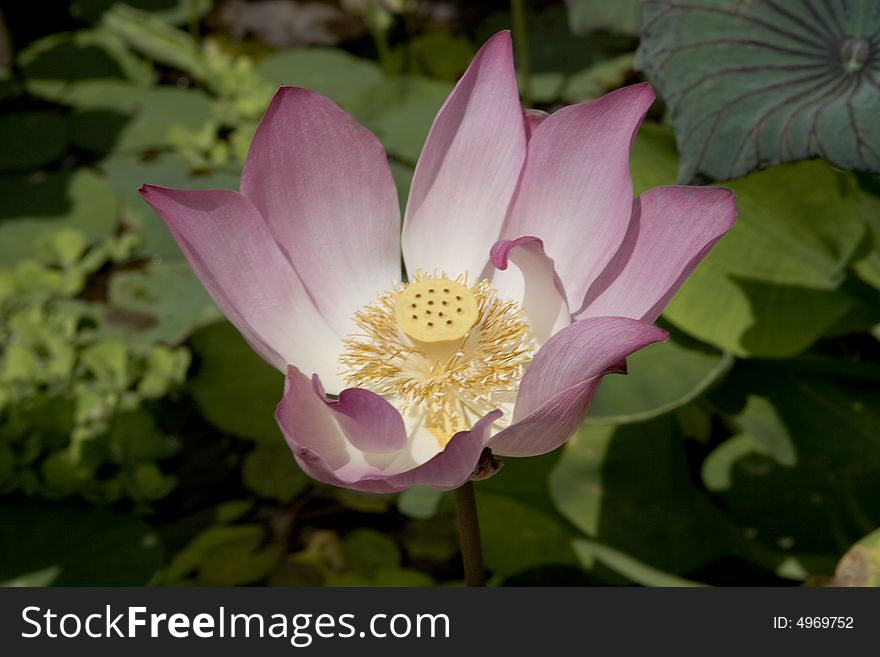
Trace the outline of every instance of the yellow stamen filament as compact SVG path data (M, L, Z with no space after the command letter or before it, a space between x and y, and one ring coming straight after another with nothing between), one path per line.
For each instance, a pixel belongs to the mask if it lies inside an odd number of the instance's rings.
M497 407L500 400L516 392L525 367L535 354L528 325L517 302L499 298L490 282L483 280L469 287L464 276L453 282L444 275L429 277L419 271L410 283L380 294L374 302L357 312L353 317L360 331L345 338L345 350L340 360L347 384L370 389L386 398L404 413L415 411L421 422L443 447L456 432L470 428L477 419ZM433 317L442 311L433 309L444 300L459 302L452 310L463 320L451 324L452 329L441 333L437 321L429 328L427 310L431 308ZM424 300L413 313L412 303Z

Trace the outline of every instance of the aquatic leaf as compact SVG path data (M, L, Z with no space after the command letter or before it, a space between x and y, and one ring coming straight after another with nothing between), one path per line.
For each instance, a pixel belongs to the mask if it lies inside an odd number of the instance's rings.
M590 409L587 421L597 423L621 423L642 421L676 409L695 399L723 377L733 362L732 356L698 346L681 344L676 342L667 342L654 345L638 352L627 359L628 373L625 377L607 377L602 383Z
M191 343L196 361L193 374L187 384L205 418L222 430L266 445L283 446L283 440L274 419L274 410L283 391L283 375L259 358L230 323L224 321L211 324L192 335Z
M589 538L620 551L655 568L672 573L688 572L717 558L730 549L730 529L720 513L690 481L685 453L673 419L668 415L650 421L616 426L590 426L582 428L566 445L561 458L550 478L550 491L559 511Z
M804 162L759 172L727 185L737 193L738 217L732 229L724 236L690 277L665 310L664 317L693 336L740 356L782 357L800 353L858 305L858 301L840 289L851 261L857 256L866 236L866 220L878 207L855 186L847 174L840 174L823 162Z
M643 3L642 36L636 66L643 69L671 110L681 159L679 180L689 182L704 176L717 180L736 179L755 169L819 156L841 168L880 171L880 122L876 119L880 98L878 40L880 33L880 2L863 0L742 2L738 0L648 0Z

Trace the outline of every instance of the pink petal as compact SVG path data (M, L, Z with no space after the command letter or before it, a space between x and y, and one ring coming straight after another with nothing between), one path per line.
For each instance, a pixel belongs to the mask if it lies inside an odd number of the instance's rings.
M165 222L202 283L220 308L250 344L267 362L283 372L289 362L310 373L317 372L336 389L341 385L336 372L341 343L315 308L296 274L272 237L262 216L246 198L232 190L178 190L145 184L140 190L142 196Z
M547 253L555 262L557 271L565 285L570 308L579 309L589 286L605 267L624 239L632 207L632 186L629 170L629 156L632 139L655 95L647 84L641 84L620 89L594 101L564 108L554 113L536 127L528 146L528 153L522 179L503 236L511 239L523 235L533 235L542 239Z
M333 413L325 404L321 395L316 394L311 380L291 365L286 373L284 394L276 408L276 420L295 458L305 472L319 481L339 485L334 472L347 466L358 456L358 452L346 439Z
M737 213L732 191L717 188L673 186L655 188L647 191L636 201L628 233L618 253L588 292L584 309L577 318L611 315L625 316L652 323L684 281L715 243L731 226Z
M564 289L556 274L553 261L545 255L540 239L527 236L512 240L501 240L492 247L491 259L495 269L490 274L492 282L500 297L519 301L538 346L543 345L551 336L569 325L571 321Z
M325 96L303 89L283 86L277 91L255 135L243 171L241 189L266 218L271 231L300 276L318 308L335 331L342 336L352 329L351 315L400 278L399 227L399 205L385 154L377 139Z
M404 472L388 473L368 462L368 455L353 445L338 421L338 416L327 406L310 381L295 368L290 367L285 383L285 393L276 410L276 420L300 467L310 476L325 483L367 492L387 493L400 491L416 485L424 485L445 488L454 488L464 483L475 469L482 451L487 441L490 426L500 415L500 411L494 411L481 418L470 431L456 433L444 450L425 463ZM365 422L371 414L360 415ZM378 426L368 429L375 434Z
M527 141L530 140L534 130L550 115L546 112L541 110L527 108L523 110L524 122L525 120L526 137Z
M525 155L525 127L516 84L509 33L501 32L492 37L480 50L436 117L415 170L406 211L402 241L407 270L444 271L453 278L468 271L474 278L483 270L492 244L498 239L519 175Z
M454 489L466 482L477 466L481 454L488 441L491 424L501 417L501 411L496 410L488 413L475 423L470 430L456 433L451 439L442 452L420 466L391 477L386 481L390 487L386 492L400 491L417 485L428 486L444 489Z
M494 436L489 443L494 453L513 456L531 456L548 452L562 444L574 433L585 417L602 375L614 371L622 371L626 357L644 346L667 338L666 332L649 324L622 317L598 317L577 322L553 336L536 355L522 379L513 415L514 423Z
M365 452L386 453L403 449L406 445L407 437L403 419L400 414L388 401L371 391L360 388L348 388L340 392L337 400L328 400L318 377L313 375L312 381L315 391L330 410L334 412L341 429L349 441L358 449Z

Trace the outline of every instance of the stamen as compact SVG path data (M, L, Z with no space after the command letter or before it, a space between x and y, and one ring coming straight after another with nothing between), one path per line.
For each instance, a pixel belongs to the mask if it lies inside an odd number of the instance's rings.
M383 396L403 413L415 413L442 447L459 431L469 429L475 421L515 393L525 368L534 355L534 343L518 302L499 298L490 282L483 280L468 288L464 276L457 281L418 272L411 283L380 294L376 301L357 312L354 317L360 332L344 339L345 350L340 360L347 384L370 389ZM435 300L448 300L451 317L430 312L426 303L432 295Z

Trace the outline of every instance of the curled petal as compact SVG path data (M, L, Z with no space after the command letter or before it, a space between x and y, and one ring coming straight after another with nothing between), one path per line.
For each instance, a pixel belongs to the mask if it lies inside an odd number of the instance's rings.
M501 32L493 37L481 48L437 115L425 143L414 174L405 217L402 242L407 271L446 271L455 276L467 272L476 277L487 263L490 247L499 237L525 156L525 127L518 94L509 33Z
M515 405L512 425L495 435L489 442L494 453L512 456L533 456L551 451L566 441L583 421L602 376L613 371L623 371L625 357L647 345L667 338L666 332L649 324L623 317L598 317L577 322L553 336L536 355L523 377Z
M501 297L518 301L531 328L533 336L539 346L545 343L551 336L572 323L563 286L555 272L553 260L545 255L540 238L527 236L511 240L499 240L491 249L491 261L495 268L490 274L493 285Z
M466 482L474 471L479 461L481 453L488 442L490 427L502 415L501 411L496 410L488 413L475 423L470 430L456 433L441 452L425 463L412 469L389 478L388 482L392 488L388 492L401 490L418 485L424 485L444 489L454 489Z
M630 146L637 129L654 98L649 86L642 84L623 88L593 101L563 108L543 120L533 131L521 180L502 236L509 238L530 234L542 239L547 254L554 260L558 274L565 283L570 308L579 309L588 288L605 267L621 243L626 233L632 206L632 184L629 172Z
M550 114L541 110L527 108L523 110L523 114L525 125L527 141L530 140L534 131Z
M402 450L406 445L407 437L403 419L400 414L388 401L371 391L361 388L350 388L340 391L337 401L327 399L319 378L313 375L312 382L316 393L321 397L328 408L335 414L341 430L349 441L358 449L364 452L385 453Z
M383 427L389 424L384 410L357 411L350 404L341 423L339 410L329 406L317 386L294 367L290 367L285 381L285 392L276 409L276 420L300 467L313 478L329 484L366 492L386 493L400 491L418 485L452 489L465 482L476 467L481 453L487 442L491 424L501 416L500 411L494 411L481 418L470 430L456 433L443 450L422 464L401 471L396 469L395 464L408 462L403 449L398 455L391 451L380 453L361 448L389 447L376 441ZM358 424L365 428L365 434L357 439L350 433ZM346 422L353 417L358 423Z
M588 292L583 311L576 315L578 319L612 314L654 322L674 294L710 249L731 227L737 213L732 191L711 187L668 186L649 190L636 200L630 226L621 248Z
M242 192L266 218L271 231L295 268L324 318L340 336L352 329L351 318L355 311L369 302L392 281L400 278L399 230L400 218L396 191L383 148L375 137L329 99L306 89L281 87L276 93L257 130L244 167L241 184Z
M142 196L164 221L206 289L220 308L250 344L267 362L283 372L290 362L311 373L319 373L335 390L341 383L336 374L340 343L312 303L299 278L275 242L262 216L246 198L232 190L178 190L145 184L140 190Z

